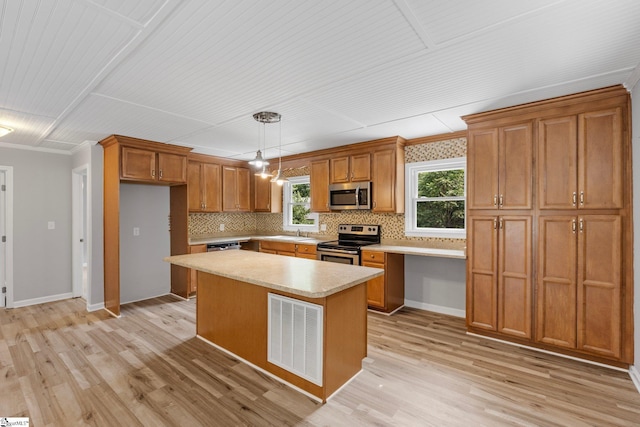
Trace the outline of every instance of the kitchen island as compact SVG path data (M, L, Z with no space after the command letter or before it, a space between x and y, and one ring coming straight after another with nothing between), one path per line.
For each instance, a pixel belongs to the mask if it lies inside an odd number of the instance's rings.
M367 311L366 282L383 274L383 269L347 265L247 251L233 250L166 257L165 261L198 271L198 293L196 305L196 336L323 402L360 371L362 362L367 354Z

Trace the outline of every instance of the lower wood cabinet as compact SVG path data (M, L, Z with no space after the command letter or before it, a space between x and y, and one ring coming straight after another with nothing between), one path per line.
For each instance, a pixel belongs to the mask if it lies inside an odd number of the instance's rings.
M197 289L197 270L193 269L189 269L188 279L187 294L190 296L196 293ZM203 244L201 245L190 245L188 248L188 254L199 253L203 253L207 251L207 245Z
M295 257L296 255L296 246L294 243L286 242L278 242L266 240L262 240L260 243L260 252Z
M315 244L296 244L296 257L306 258L309 259L313 259L313 260L317 259L317 250Z
M367 282L367 301L370 308L386 312L392 312L400 307L404 305L404 255L401 254L362 250L362 265L368 267L380 268L385 270L384 275L375 278Z
M622 229L620 215L589 215L567 216L543 216L539 218L537 319L536 340L542 343L586 352L616 359L621 357L621 329Z
M530 339L532 335L532 312L531 308L532 288L532 217L528 215L518 216L472 216L468 217L467 306L467 325L475 328L492 331L521 338Z

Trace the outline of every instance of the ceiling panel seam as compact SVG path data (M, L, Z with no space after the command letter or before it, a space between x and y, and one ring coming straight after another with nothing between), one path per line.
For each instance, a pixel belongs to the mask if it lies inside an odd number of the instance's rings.
M143 30L137 31L136 33L123 48L118 51L96 75L88 84L70 103L47 129L46 128L35 145L40 145L57 127L68 115L72 113L111 72L146 40L171 14L181 4L179 0L167 0L153 16Z
M428 50L431 50L437 48L435 43L424 26L420 22L406 0L394 0L394 2L402 15L403 15L416 34L420 39Z
M96 9L101 12L113 17L134 28L140 30L144 29L147 23L142 23L121 14L113 10L101 5L97 4L90 0L83 0L87 5Z

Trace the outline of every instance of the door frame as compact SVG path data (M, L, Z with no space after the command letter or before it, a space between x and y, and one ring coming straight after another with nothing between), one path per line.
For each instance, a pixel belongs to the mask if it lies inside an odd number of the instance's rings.
M91 285L91 243L90 232L91 228L90 189L90 167L88 163L72 169L72 293L73 297L84 297L89 306ZM87 262L87 275L86 294L83 290L83 246L86 245L87 251L86 264ZM82 181L84 176L86 176L86 199L84 199ZM84 234L84 242L79 242L83 235ZM88 231L83 233L83 228Z
M6 186L4 211L6 231L5 229L6 240L4 256L6 269L5 274L5 282L7 287L5 308L14 308L13 265L13 166L0 166L0 171L4 176L4 185Z

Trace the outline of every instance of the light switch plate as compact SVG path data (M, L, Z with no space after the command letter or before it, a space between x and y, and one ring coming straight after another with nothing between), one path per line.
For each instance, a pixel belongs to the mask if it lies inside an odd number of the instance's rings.
M225 229L225 224L220 224L219 229L221 230L219 231L224 231Z
M53 221L49 221L47 225L48 229L51 230L55 229L55 222Z
M320 224L320 230L322 231L326 231L327 229L327 225L325 224Z
M140 234L140 228L138 227L134 227L133 230L133 236L139 236Z

